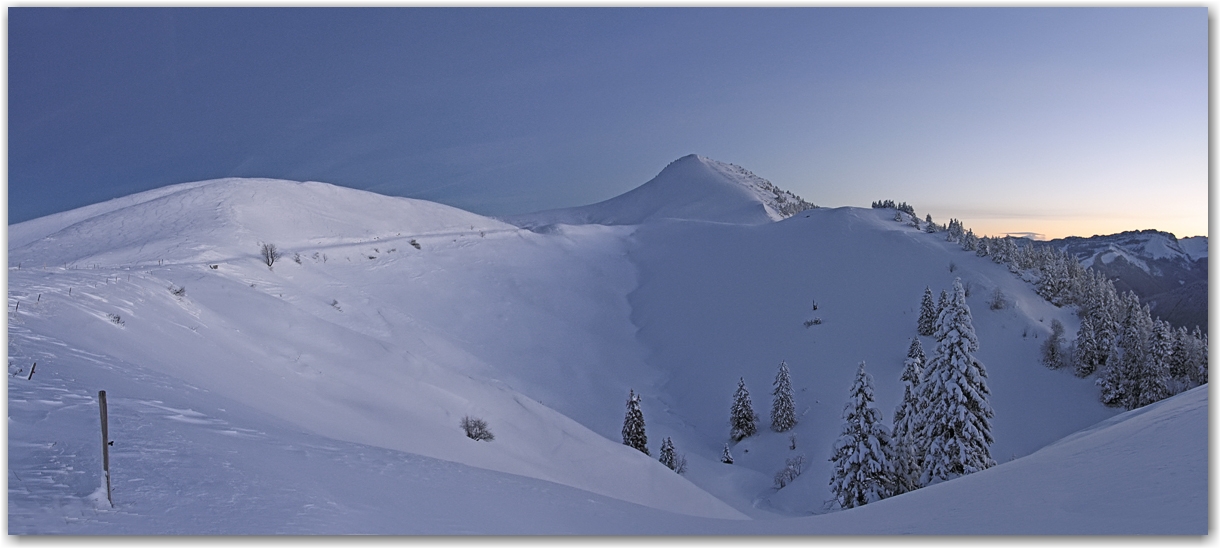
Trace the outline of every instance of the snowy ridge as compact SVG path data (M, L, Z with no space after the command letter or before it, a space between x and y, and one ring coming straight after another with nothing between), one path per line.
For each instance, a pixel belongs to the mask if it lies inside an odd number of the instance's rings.
M692 154L671 162L661 173L643 185L614 198L588 206L551 210L536 213L507 217L506 221L521 227L532 228L556 224L636 225L651 220L671 219L704 221L737 224L762 224L784 219L816 206L787 191L779 189L770 182L740 167Z
M1193 261L1208 258L1208 240L1207 236L1195 236L1179 239L1178 243L1183 252Z
M372 240L403 239L399 244L404 246L411 237L445 236L456 233L515 231L515 227L434 202L392 197L316 182L231 178L175 185L10 226L10 263L42 264L58 266L100 264L105 265L219 261L233 258L233 252L252 256L260 242L271 242L288 251L303 246L320 247Z

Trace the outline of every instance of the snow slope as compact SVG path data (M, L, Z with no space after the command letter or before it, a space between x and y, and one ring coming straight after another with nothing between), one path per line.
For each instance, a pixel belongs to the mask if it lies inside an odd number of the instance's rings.
M525 215L506 217L506 221L521 227L533 228L556 224L634 225L657 219L679 219L741 224L761 224L785 218L815 206L738 166L691 154L674 161L652 180L622 195L588 206L551 210Z
M995 408L993 456L1005 466L887 501L897 517L933 512L955 491L1041 485L1031 471L980 484L1065 436L1116 415L1098 403L1092 381L1039 366L1036 353L1054 318L1075 330L1074 315L1045 303L1006 269L868 208L811 209L776 223L742 213L741 193L711 194L695 208L686 192L664 193L666 180L714 188L725 179L710 160L686 156L650 183L655 214L638 224L613 224L642 212L635 198L597 209L603 223L553 224L534 232L437 204L376 195L317 183L232 179L180 185L11 227L9 282L10 533L573 533L577 534L903 532L851 518L858 510L827 513L830 450L856 363L864 359L876 381L879 407L887 420L901 397L899 376L924 286L946 290L956 276L972 287L971 305ZM794 451L788 434L768 431L769 389L780 359L791 367L799 416ZM735 465L722 465L730 398L740 376L752 391L761 434L733 445ZM100 388L109 395L116 509L99 506L96 396ZM628 389L642 394L652 458L618 443ZM1142 501L1117 497L1114 489L1077 484L1088 523L1093 501L1110 514L1136 513ZM1147 451L1118 450L1111 464L1137 466L1179 450L1199 458L1197 446L1168 437ZM654 460L665 436L689 459L689 471L680 477ZM485 418L497 439L479 443L464 437L457 425L464 414ZM809 461L804 475L777 492L771 478L796 453ZM275 242L286 254L270 270L256 255L260 242ZM1171 508L1195 508L1198 498L1183 490L1160 501ZM1206 483L1206 472L1193 465L1172 469L1183 482ZM998 286L1014 306L993 312L982 302ZM954 532L931 525L909 527L912 532ZM1177 426L1194 433L1195 410ZM976 516L1005 508L979 503Z
M77 223L9 253L11 264L46 262L62 266L10 271L10 300L27 302L10 326L55 336L67 346L150 368L323 435L556 482L634 502L699 515L731 517L740 515L671 471L537 402L542 398L580 397L586 405L603 399L608 417L619 413L617 401L568 390L561 373L572 364L624 356L599 340L580 347L581 331L596 332L615 295L581 295L585 284L604 273L579 271L579 253L559 245L539 246L542 237L444 206L405 199L379 200L377 195L338 187L258 180L226 181L187 189ZM456 424L465 413L490 419L496 443L476 443L464 437ZM271 271L256 256L258 241L276 241L287 255ZM512 386L543 374L555 379L552 386L523 394ZM602 336L630 337L625 315ZM589 253L605 253L596 233L588 236ZM493 342L468 340L484 329L493 329ZM551 298L525 299L518 293L523 285L531 295L549 293ZM547 341L571 325L575 336ZM605 381L596 372L574 384ZM569 272L535 267L562 262ZM187 287L184 298L172 296L169 287ZM550 358L537 365L536 352ZM56 366L44 361L42 374ZM338 203L359 209L332 209ZM300 253L300 265L287 257ZM123 325L107 320L113 313Z

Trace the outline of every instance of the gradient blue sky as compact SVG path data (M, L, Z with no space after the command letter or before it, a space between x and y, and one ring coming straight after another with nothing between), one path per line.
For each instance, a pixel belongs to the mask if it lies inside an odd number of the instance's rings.
M612 197L647 181L674 159L691 152L740 165L822 206L867 205L877 198L908 202L942 222L952 215L980 233L1033 232L1053 237L1156 228L1187 236L1208 234L1208 30L1207 7L1138 9L990 8L546 9L93 9L9 8L9 224L168 184L229 176L255 176L318 181L436 201L490 216L580 205Z

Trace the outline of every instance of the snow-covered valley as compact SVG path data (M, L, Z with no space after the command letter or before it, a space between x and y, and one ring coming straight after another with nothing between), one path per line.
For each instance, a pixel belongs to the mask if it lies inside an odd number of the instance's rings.
M1007 268L893 219L893 210L854 208L776 209L751 173L704 158L688 155L637 190L598 205L495 220L431 202L382 196L320 183L228 178L173 186L9 226L9 534L1126 534L1205 534L1207 530L1207 387L1201 387L1124 415L1099 403L1094 380L1040 365L1039 348L1056 319L1075 332L1076 315L1045 301ZM939 293L959 278L966 285L995 411L992 469L850 510L830 508L830 455L857 364L866 361L887 423L902 398L901 374L925 286ZM739 378L749 387L760 416L770 408L772 381L782 360L791 368L798 422L792 432L771 432L764 417L757 435L731 443L728 408ZM619 443L628 391L640 393L652 457ZM108 394L114 507L105 501L98 425L97 390ZM689 463L679 476L655 459L665 437ZM458 425L465 415L486 420L495 440L469 440ZM803 473L780 490L773 475L797 454L807 459ZM1012 305L991 311L985 301L998 287ZM272 242L283 255L269 268L258 252ZM730 466L719 461L726 443L736 459Z

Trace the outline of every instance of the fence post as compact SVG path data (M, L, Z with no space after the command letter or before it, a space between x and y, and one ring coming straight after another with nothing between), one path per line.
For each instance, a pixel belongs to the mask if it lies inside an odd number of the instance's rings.
M100 417L102 442L103 464L104 475L106 480L107 498L112 508L114 506L111 494L111 479L109 469L109 458L108 449L109 445L108 434L108 421L106 397L106 392L102 389L99 393Z

